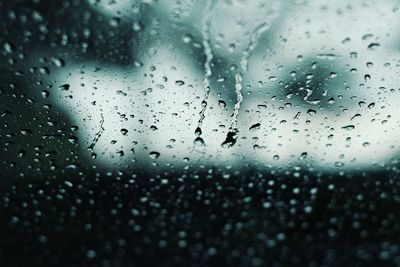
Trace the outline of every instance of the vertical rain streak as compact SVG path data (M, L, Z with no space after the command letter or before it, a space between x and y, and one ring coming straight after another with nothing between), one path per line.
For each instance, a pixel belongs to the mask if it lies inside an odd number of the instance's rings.
M212 52L210 31L211 23L211 16L213 8L213 0L207 0L205 10L205 17L203 21L202 36L203 40L202 42L204 49L204 54L206 58L204 65L204 76L203 83L205 94L203 99L201 103L201 110L199 113L200 117L198 123L195 133L196 137L193 144L202 146L205 145L203 138L201 138L202 131L201 129L203 122L205 118L205 114L211 89L210 86L210 78L212 75L211 63L213 59L213 52Z
M229 147L233 146L236 142L238 135L238 117L242 101L243 101L242 86L243 88L243 74L247 72L248 68L248 62L253 52L257 46L260 35L270 28L272 22L276 16L275 12L273 15L266 21L258 25L253 31L251 35L249 45L243 50L240 62L241 69L235 76L235 92L237 96L232 117L231 125L228 132L225 141L220 145L223 147Z
M100 125L100 129L96 134L91 144L88 148L88 150L92 152L92 157L94 157L97 155L94 152L94 147L100 138L105 129L103 125L104 125L104 117L102 113L100 114L101 118Z

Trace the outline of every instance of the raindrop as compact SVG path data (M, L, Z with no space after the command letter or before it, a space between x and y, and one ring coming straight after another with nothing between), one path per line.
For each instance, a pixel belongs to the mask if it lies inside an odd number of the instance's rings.
M193 142L196 147L204 147L205 145L205 143L203 139L199 136L195 138L194 142Z
M70 86L69 84L63 84L65 85L61 85L60 88L63 90L69 90Z
M342 129L349 130L354 130L355 128L355 126L353 125L345 125L347 126L343 126Z
M175 84L178 86L183 86L185 84L184 81L180 80L176 80L178 81L175 81Z
M380 44L378 43L372 43L368 45L368 49L371 50L375 50L380 47Z
M156 151L153 151L149 153L149 157L154 160L158 158L160 155L160 153Z
M76 136L70 136L68 139L69 142L73 144L77 143L78 139Z
M307 114L311 115L315 115L317 113L316 110L310 109L307 111Z
M342 162L337 161L337 163L336 161L334 165L337 167L343 167L344 165L344 163Z
M232 130L230 130L227 135L225 141L220 145L225 148L229 148L233 146L236 143L238 135L238 131L234 129Z
M251 131L255 131L259 129L260 129L261 124L259 123L257 123L253 125L248 129Z
M49 91L45 90L43 90L41 94L42 94L43 98L46 98L50 95Z
M59 58L51 58L52 63L56 66L59 67L64 67L65 65L65 63L63 59Z
M32 131L29 129L24 129L20 131L22 135L27 135L32 134Z
M361 117L361 114L358 113L354 115L351 119L352 120L356 119L357 118Z
M200 136L202 133L202 131L200 127L197 127L195 130L195 134L196 136Z

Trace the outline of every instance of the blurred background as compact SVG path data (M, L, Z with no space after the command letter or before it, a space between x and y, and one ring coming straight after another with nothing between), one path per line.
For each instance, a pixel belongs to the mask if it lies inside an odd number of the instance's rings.
M110 0L20 1L1 1L0 42L0 121L1 173L0 259L4 266L273 266L400 265L399 157L400 107L398 26L400 22L398 1L344 1L148 0Z

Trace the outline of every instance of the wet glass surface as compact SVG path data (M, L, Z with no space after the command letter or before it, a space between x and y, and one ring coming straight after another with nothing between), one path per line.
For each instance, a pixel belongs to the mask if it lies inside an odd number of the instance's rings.
M0 266L339 266L400 266L400 178L399 174L400 134L400 53L398 26L400 22L398 1L348 1L152 0L62 0L0 1L0 160L1 168L0 191Z

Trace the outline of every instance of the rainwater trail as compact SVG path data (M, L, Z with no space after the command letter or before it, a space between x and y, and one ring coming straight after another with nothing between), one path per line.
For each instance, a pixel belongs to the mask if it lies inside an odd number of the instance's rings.
M221 145L221 146L226 148L231 147L235 144L238 136L238 118L239 112L243 98L242 89L243 85L242 81L243 79L243 75L248 69L248 61L257 45L261 34L269 29L271 25L267 22L263 22L254 29L251 35L249 45L243 50L240 62L241 69L235 76L235 90L237 98L232 116L231 127L230 125L229 131L225 140ZM271 18L271 23L274 18Z
M204 65L204 75L203 84L205 92L204 98L201 103L201 110L199 113L200 116L197 127L195 131L196 139L195 137L194 144L197 146L203 146L206 144L201 136L202 132L201 127L205 118L205 114L211 89L210 88L210 78L212 75L211 63L213 59L213 54L211 44L210 28L211 26L211 16L214 4L212 0L207 0L206 4L205 13L205 18L203 22L203 26L202 33L204 52L206 59Z
M99 114L101 115L100 128L100 129L96 134L91 144L88 148L88 150L92 152L92 157L95 157L95 154L93 152L94 147L98 141L105 129L103 125L104 123L104 118L103 114Z

